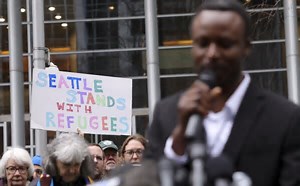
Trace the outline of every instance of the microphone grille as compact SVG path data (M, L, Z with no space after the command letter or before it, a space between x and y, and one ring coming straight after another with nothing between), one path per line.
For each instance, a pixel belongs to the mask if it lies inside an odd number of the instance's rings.
M216 85L216 76L214 72L210 69L206 69L202 71L199 75L199 80L203 82L209 86L210 88L214 88Z

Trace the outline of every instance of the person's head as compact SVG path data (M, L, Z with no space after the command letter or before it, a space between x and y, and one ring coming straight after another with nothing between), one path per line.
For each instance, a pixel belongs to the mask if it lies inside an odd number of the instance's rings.
M103 151L99 145L97 144L89 144L88 149L95 164L95 170L94 175L95 173L95 179L101 179L103 173L104 165L104 155Z
M34 167L34 171L33 178L36 179L34 178L39 178L43 172L42 163L42 157L38 155L36 155L32 158L32 162Z
M210 0L204 2L197 11L192 21L191 28L191 38L193 42L192 53L194 59L196 72L199 73L206 69L210 69L216 73L216 84L226 90L229 90L238 84L242 77L242 63L250 51L250 33L249 18L242 4L235 0Z
M141 135L137 134L127 137L126 139L123 143L120 150L121 156L124 162L127 163L136 164L141 163L142 157L143 157L143 153L146 147L147 142L145 138Z
M108 140L104 140L99 143L99 145L104 152L104 157L105 169L106 171L110 171L110 170L115 168L117 164L118 152L118 148L113 141Z
M89 147L83 138L74 133L62 133L53 140L47 147L48 151L44 161L45 163L45 172L51 176L59 177L63 182L70 183L76 181L80 176L84 177L89 176L93 176L94 169L91 157L87 147Z
M12 148L5 152L2 157L0 161L0 177L5 179L7 183L8 186L25 186L27 182L33 175L33 165L31 161L31 158L29 154L25 149L19 148L15 147L17 148Z

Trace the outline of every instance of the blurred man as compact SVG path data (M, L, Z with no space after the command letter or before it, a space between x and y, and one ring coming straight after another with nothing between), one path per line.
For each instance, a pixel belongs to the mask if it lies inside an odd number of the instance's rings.
M193 84L184 91L169 97L158 103L155 109L152 124L147 133L149 141L147 156L157 159L164 154L178 163L188 163L187 149L189 142L185 134L187 128L191 123L199 127L197 137L204 138L203 143L208 155L213 157L225 154L232 162L235 171L242 171L250 176L254 186L300 185L300 108L286 99L256 86L252 81L249 74L242 72L242 64L245 58L249 55L251 47L250 38L251 28L249 19L244 7L237 0L206 0L195 14L191 24L192 54L194 61L195 70L201 78L195 80ZM209 86L206 79L214 79L214 86ZM191 116L196 116L198 122L190 122ZM205 131L202 135L199 131Z
M107 173L109 172L117 166L118 158L118 148L113 141L108 140L104 140L99 143L99 145L104 152L104 156L105 172Z
M94 181L97 181L102 179L104 170L104 154L101 148L98 144L89 144L88 149L95 164L95 172Z

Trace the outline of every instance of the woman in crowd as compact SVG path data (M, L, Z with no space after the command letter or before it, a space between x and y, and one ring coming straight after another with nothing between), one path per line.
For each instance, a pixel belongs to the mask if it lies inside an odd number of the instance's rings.
M85 140L81 137L76 134L68 133L63 133L53 140L48 146L48 152L45 158L45 168L44 166L45 173L50 176L42 175L37 185L46 186L46 185L57 186L57 185L62 186L68 185L77 186L81 186L89 184L93 181L89 178L93 176L94 164L91 158L88 150L88 146Z
M143 153L146 147L147 142L145 138L141 135L140 134L137 134L129 136L124 142L120 150L121 159L122 159L124 163L129 163L133 164L138 165L141 163L143 157Z
M3 180L4 181L4 185L9 186L24 186L28 185L34 171L32 162L29 153L25 150L21 148L12 148L10 149L4 153L0 161L0 176Z

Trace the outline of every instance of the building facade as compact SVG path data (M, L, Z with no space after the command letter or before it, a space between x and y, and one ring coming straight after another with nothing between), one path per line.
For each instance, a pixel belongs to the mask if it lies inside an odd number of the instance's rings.
M146 22L145 15L145 0L106 0L102 1L92 0L44 0L44 7L45 45L50 51L50 59L60 70L65 71L119 77L133 78L133 132L144 134L149 120L147 83L146 40L145 26ZM250 57L245 61L244 70L250 73L252 80L259 86L273 91L286 97L288 96L285 42L283 0L240 0L247 8L251 17L253 48ZM162 98L188 86L194 79L193 64L190 54L191 42L189 34L189 26L193 13L202 0L157 0L157 13L160 74L160 86ZM7 147L11 146L10 91L9 57L7 0L0 0L0 133L3 137L0 141L0 152L5 151ZM30 109L30 94L31 74L33 66L33 50L32 45L33 41L32 28L32 0L21 0L22 31L23 41L23 49L25 117L25 145L34 155L34 130L30 129L29 117ZM97 142L103 139L112 139L120 145L125 136L85 135L90 142ZM300 17L300 0L296 1L298 21ZM55 136L56 132L47 132L49 141Z

